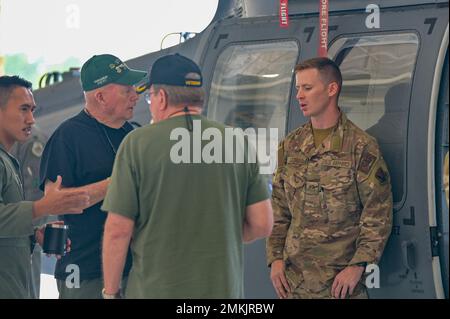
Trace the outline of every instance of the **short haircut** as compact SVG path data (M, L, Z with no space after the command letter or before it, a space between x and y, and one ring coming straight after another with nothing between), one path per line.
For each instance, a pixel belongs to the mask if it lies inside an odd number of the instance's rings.
M205 90L201 87L191 87L175 86L158 84L154 84L153 89L157 92L162 89L167 93L168 99L168 104L173 105L178 105L182 104L201 107L203 106L205 95Z
M13 90L18 87L23 87L30 90L32 89L32 83L18 76L0 76L0 107L2 107L6 105L8 101Z
M342 86L342 74L338 65L332 60L328 58L322 57L316 57L318 58L313 58L302 62L295 66L295 72L297 72L309 69L317 69L319 72L323 80L325 80L329 84L335 82L339 85L338 96L340 94Z

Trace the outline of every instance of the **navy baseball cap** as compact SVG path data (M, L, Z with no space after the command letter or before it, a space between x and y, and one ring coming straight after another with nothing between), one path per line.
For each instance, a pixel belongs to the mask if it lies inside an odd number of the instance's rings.
M101 55L95 55L83 64L80 75L82 87L85 92L93 90L104 86L113 83L125 85L134 85L146 77L147 72L131 69L127 65L114 55L106 54Z
M158 84L174 86L191 87L202 87L203 84L201 71L199 67L195 62L188 58L179 54L173 54L164 56L155 61L151 68L147 82L147 88L154 84Z

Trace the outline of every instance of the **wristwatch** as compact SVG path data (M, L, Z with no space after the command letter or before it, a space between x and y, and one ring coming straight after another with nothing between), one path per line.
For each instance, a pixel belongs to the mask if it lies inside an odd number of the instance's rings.
M103 299L122 299L122 296L120 290L114 294L108 294L105 292L105 288L103 288L102 291L102 295Z

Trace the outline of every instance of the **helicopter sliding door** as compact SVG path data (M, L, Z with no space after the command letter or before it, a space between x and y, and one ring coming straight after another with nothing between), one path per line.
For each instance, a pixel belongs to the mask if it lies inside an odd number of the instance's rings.
M447 9L437 5L425 5L418 7L395 8L382 10L380 28L368 28L366 18L368 13L330 17L330 26L335 26L331 32L331 43L329 47L329 56L339 64L343 73L344 82L340 105L350 119L377 139L391 174L394 203L394 227L380 264L380 288L369 289L370 298L430 298L443 297L442 280L436 265L437 257L435 244L436 230L434 200L429 197L428 175L429 149L428 135L433 73L442 39L448 22Z
M445 294L445 298L449 298L449 208L444 187L444 159L449 150L449 69L448 50L445 57L440 83L438 103L437 104L435 138L435 175L435 188L436 216L436 226L432 234L435 244L433 254L439 257L439 265L441 270L443 287Z
M207 116L229 126L242 129L252 142L256 144L260 165L260 173L265 175L269 189L271 186L272 173L275 168L278 143L284 137L286 129L286 122L290 100L293 70L298 60L300 48L296 39L277 34L280 30L271 17L269 20L252 19L252 23L242 19L226 21L216 27L217 32L212 38L203 65L204 75L208 88ZM270 279L270 270L267 266L265 255L265 240L260 240L245 246L244 262L245 266L245 298L274 298L275 294ZM261 154L260 149L266 150ZM246 28L244 33L241 28Z

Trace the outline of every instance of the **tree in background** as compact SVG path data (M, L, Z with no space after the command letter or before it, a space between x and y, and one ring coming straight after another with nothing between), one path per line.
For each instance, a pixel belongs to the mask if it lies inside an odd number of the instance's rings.
M50 72L58 72L62 73L74 67L79 67L81 63L78 59L74 57L70 57L60 64L48 65L44 65L44 59L40 58L32 63L29 62L26 54L22 53L11 55L7 55L3 58L5 59L4 64L5 74L10 75L18 75L28 80L33 83L33 88L36 89L39 87L39 80L45 73Z
M10 75L18 75L28 80L33 83L33 87L36 88L39 80L39 75L38 68L40 63L42 63L42 60L39 60L33 63L28 62L27 56L25 54L21 53L22 54L6 55L4 63L5 74Z

